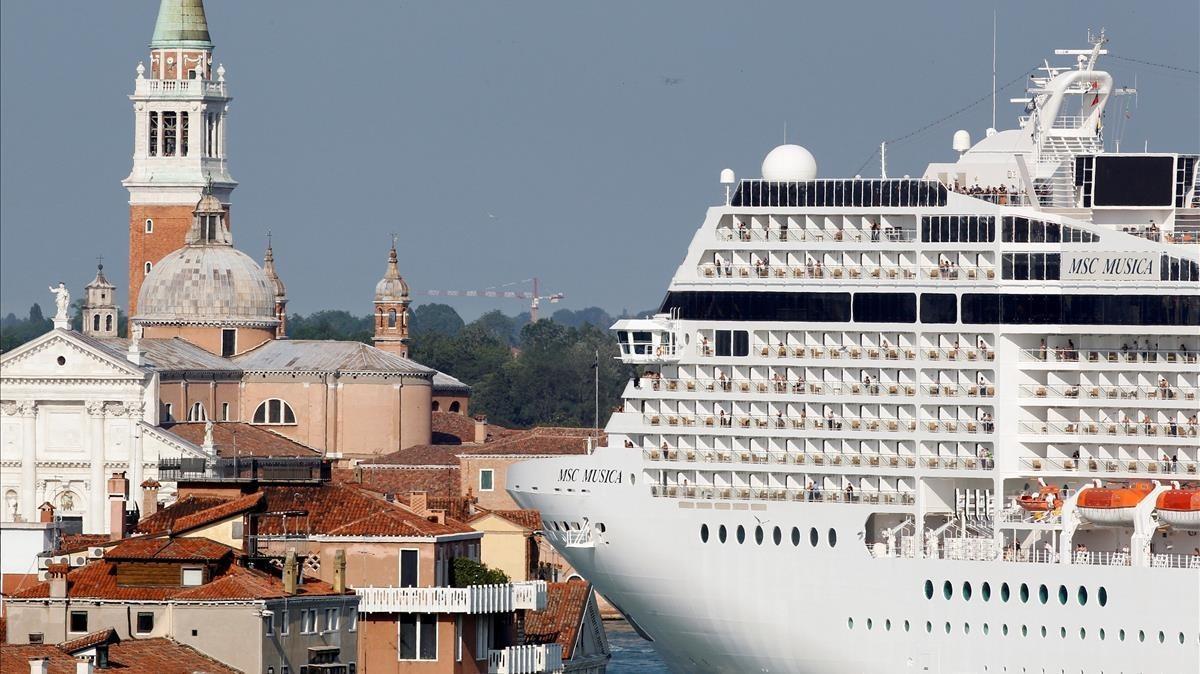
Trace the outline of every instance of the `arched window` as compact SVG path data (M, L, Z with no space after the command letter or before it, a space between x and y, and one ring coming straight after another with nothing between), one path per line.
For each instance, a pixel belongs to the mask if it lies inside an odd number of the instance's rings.
M187 415L187 421L192 422L200 422L207 421L207 414L202 402L196 401L189 409Z
M432 403L432 411L436 411L435 412L440 410L440 402L436 400L435 399Z
M397 319L397 313L395 309L390 309L388 312L387 327L392 328L396 327Z
M100 315L98 314L93 317L93 331L100 331Z
M152 263L148 261L144 263L144 273L148 275L151 272L152 268Z
M296 420L294 412L288 403L279 399L269 399L264 401L257 407L253 416L253 423L258 424L295 424Z
M449 412L456 413L460 411L460 401L452 401L449 407Z
M224 401L221 406L221 421L230 421L230 403Z
M107 315L105 319L105 331L113 331L113 315Z
M153 220L148 217L145 221L145 233L153 233Z

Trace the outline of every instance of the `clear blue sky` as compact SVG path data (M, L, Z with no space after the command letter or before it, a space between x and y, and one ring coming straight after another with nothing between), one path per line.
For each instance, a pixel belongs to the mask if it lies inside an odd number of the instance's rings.
M389 231L400 234L402 272L414 289L475 289L539 275L544 289L568 294L563 306L644 309L657 304L707 206L719 201L718 171L729 166L741 176L757 176L762 156L784 137L809 147L825 176L851 176L883 139L902 136L987 94L990 88L992 4L961 2L348 2L207 0L206 7L217 60L225 64L233 97L229 133L236 245L259 258L269 230L294 311L338 308L367 313L375 282L384 270ZM50 305L47 284L65 279L77 295L103 254L113 282L126 287L127 195L119 182L130 170L132 113L129 101L137 62L146 59L158 2L151 0L117 2L4 0L0 16L0 311L24 314L32 300ZM1086 2L999 2L999 82L1038 65L1055 48L1084 46L1087 28L1107 27L1115 55L1194 69L1200 68L1200 3L1190 0L1151 3L1093 0ZM1192 152L1200 151L1200 84L1196 75L1112 59L1102 62L1122 86L1137 83L1141 93L1123 132L1123 147ZM951 133L965 127L977 139L991 119L986 103L889 149L889 172L920 174L928 161L949 161ZM1014 87L1000 94L1000 128L1015 125ZM467 317L497 306L515 314L521 304L480 302L456 304Z

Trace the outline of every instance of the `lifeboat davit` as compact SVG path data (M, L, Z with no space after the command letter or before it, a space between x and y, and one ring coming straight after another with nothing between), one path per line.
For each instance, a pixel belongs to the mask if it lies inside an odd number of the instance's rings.
M1082 517L1092 523L1111 526L1132 526L1134 522L1134 513L1136 508L1154 488L1153 483L1139 482L1126 487L1110 488L1089 488L1080 492L1077 502L1077 506Z
M1200 488L1188 488L1168 490L1159 495L1156 505L1159 521L1180 530L1200 531Z
M1052 486L1042 486L1036 495L1030 494L1023 494L1018 497L1017 502L1020 507L1029 512L1038 512L1042 513L1057 510L1061 505L1060 487Z

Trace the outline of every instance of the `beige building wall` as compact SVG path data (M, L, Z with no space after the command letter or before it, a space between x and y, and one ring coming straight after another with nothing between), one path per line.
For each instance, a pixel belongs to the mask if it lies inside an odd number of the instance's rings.
M488 671L487 653L476 653L476 616L438 614L438 660L414 661L401 661L398 657L398 618L396 614L374 614L362 616L359 635L360 653L359 671L375 674L483 674ZM462 637L462 657L460 662L455 657L456 635L460 626Z
M222 349L222 329L218 327L155 325L144 326L143 338L169 338L178 337L219 356ZM275 338L274 328L248 328L240 327L236 329L235 354L241 354Z
M493 514L482 517L472 522L470 526L484 534L481 549L481 561L489 567L502 570L515 582L527 580L530 576L530 566L537 561L530 559L530 532L508 520Z
M460 457L461 494L465 496L469 493L478 498L477 505L485 509L498 510L511 510L520 508L505 489L508 466L527 457L515 458L464 455ZM484 470L492 470L492 489L488 491L481 490L480 472Z
M464 395L434 395L433 400L434 410L438 411L463 414L465 416L469 415L469 396ZM459 407L454 407L456 402Z

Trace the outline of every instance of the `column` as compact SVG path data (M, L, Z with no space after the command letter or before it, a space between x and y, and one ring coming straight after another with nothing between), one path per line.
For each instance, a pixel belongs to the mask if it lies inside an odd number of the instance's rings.
M85 439L90 461L90 477L88 506L84 524L84 533L105 533L107 529L107 494L104 437L104 403L97 401L88 401L85 406L88 417L86 424Z
M130 502L137 505L140 511L142 500L142 483L145 479L144 474L144 456L138 424L142 419L144 405L139 402L131 402L124 405L128 421L128 474L130 486Z
M25 521L38 521L36 495L36 454L37 402L29 401L17 404L14 408L4 410L9 414L21 417L21 444L22 454L19 513Z

